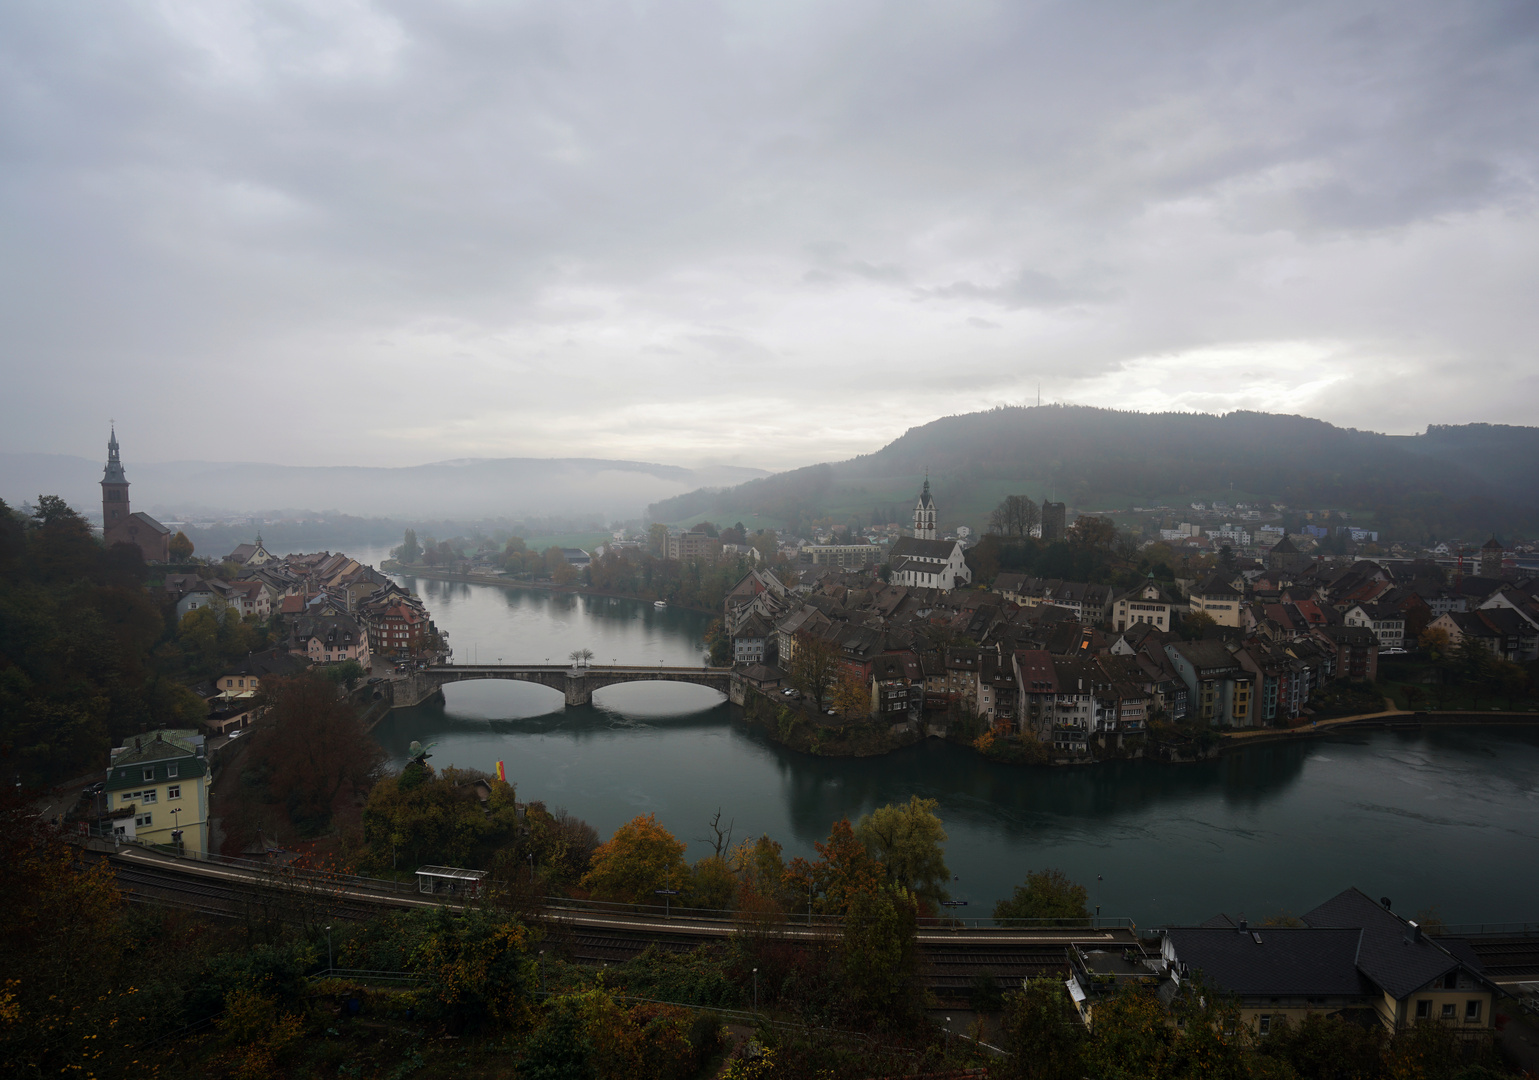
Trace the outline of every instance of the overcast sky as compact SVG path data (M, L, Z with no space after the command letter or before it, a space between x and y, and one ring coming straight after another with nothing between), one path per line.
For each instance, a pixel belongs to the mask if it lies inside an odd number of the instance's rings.
M471 456L596 456L781 468L863 452L942 414L1042 399L1141 409L1288 411L1403 434L1440 422L1533 423L1539 393L1539 224L1535 185L1539 111L1539 5L1526 0L1238 3L828 2L663 3L75 2L13 0L0 7L0 449L99 455L113 416L129 461L186 458L395 465Z

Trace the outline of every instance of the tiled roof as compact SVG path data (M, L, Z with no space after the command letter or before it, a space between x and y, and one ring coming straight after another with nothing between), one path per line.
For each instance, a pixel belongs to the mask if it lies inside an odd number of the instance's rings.
M1349 888L1301 917L1311 927L1362 928L1362 942L1356 965L1366 976L1395 999L1403 998L1457 967L1457 961L1425 937L1411 942L1406 922L1355 888Z
M1365 991L1356 963L1363 931L1355 928L1229 927L1212 925L1196 928L1172 928L1166 932L1176 959L1190 972L1199 972L1222 990L1241 995L1300 996L1357 996Z

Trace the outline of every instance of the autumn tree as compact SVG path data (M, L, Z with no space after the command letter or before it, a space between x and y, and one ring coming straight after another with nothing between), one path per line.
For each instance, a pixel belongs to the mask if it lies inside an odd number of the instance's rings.
M1212 616L1200 611L1187 611L1181 613L1179 630L1183 638L1187 640L1196 640L1201 638L1206 630L1217 625Z
M0 924L0 1053L20 1075L85 1075L104 1064L93 1056L118 1042L112 1031L122 989L115 977L125 942L117 921L122 899L107 861L93 861L79 872L73 864L80 856L40 820L35 811L6 794L0 795L0 864L6 867L6 915Z
M907 804L883 806L862 817L856 826L855 834L882 866L888 881L931 903L937 904L949 897L945 887L951 876L944 860L944 845L947 838L940 819L936 814L937 800L923 799L916 795Z
M1028 497L1021 495L1009 495L991 512L988 529L994 535L1014 539L1030 536L1040 521L1040 508Z
M468 770L446 769L440 774L425 766L413 765L401 773L383 777L372 787L363 811L364 838L372 865L379 868L412 868L425 862L467 866L486 866L495 852L517 842L521 836L514 787ZM484 805L471 785L476 779L486 779L490 790ZM531 817L528 828L532 832L540 824Z
M613 836L593 853L590 868L580 883L600 899L649 904L656 902L655 890L666 888L682 890L689 881L689 872L683 858L685 846L657 822L654 812L634 818L618 828Z
M869 688L858 672L846 668L840 676L833 690L830 701L831 706L841 715L847 718L869 714L871 707L871 696Z
M455 919L445 915L413 953L410 964L423 980L415 996L429 1018L452 1024L455 1029L473 1032L511 1028L526 1028L531 1024L537 979L534 959L530 954L531 932L516 921L473 911Z
M1112 1080L1158 1080L1172 1075L1169 1070L1171 1049L1177 1036L1163 1004L1150 988L1131 982L1120 993L1097 1002L1092 1014L1091 1038L1084 1051L1085 1075Z
M1378 1080L1383 1074L1383 1054L1388 1040L1381 1025L1366 1026L1319 1012L1308 1013L1295 1025L1284 1016L1274 1016L1267 1036L1260 1044L1260 1056L1288 1063L1298 1076L1330 1080Z
M840 931L840 955L844 984L853 1005L887 1025L902 1024L918 1011L915 1004L918 952L916 939L917 913L913 897L904 889L884 885L854 891Z
M738 881L739 904L759 910L780 912L793 909L797 903L797 897L788 881L782 846L767 835L762 835L754 840L744 840L726 856L727 865ZM804 887L800 898L804 903L808 894Z
M843 666L840 651L836 645L820 637L805 635L797 637L794 651L787 669L787 681L795 688L812 700L819 711L823 711L824 704Z
M1083 1060L1086 1041L1084 1027L1072 1006L1061 980L1046 976L1026 980L1021 991L1006 996L1002 1024L1003 1033L1012 1056L999 1063L999 1075L1010 1080L1078 1080L1085 1075Z
M194 554L195 544L186 536L185 532L179 530L169 542L169 553L173 562L185 563Z
M1074 883L1060 869L1047 869L1028 873L1024 883L1015 887L1012 897L1001 900L995 905L994 918L999 921L1014 920L1054 920L1066 922L1081 922L1091 918L1087 907L1088 891L1084 886Z
M362 795L370 786L385 754L367 733L355 708L338 697L335 686L321 677L309 674L288 678L264 680L260 700L268 722L256 735L251 751L255 762L272 770L268 789L287 804L291 819L303 828L320 829L330 820L332 804L345 786Z
M815 842L814 846L821 858L813 864L801 857L794 858L784 874L787 885L804 897L810 890L814 897L814 908L819 914L846 915L856 893L873 891L885 882L885 871L856 835L848 819L842 819L834 824L827 842Z
M1117 532L1114 522L1109 518L1091 515L1081 515L1067 531L1067 538L1071 546L1090 550L1109 550L1116 538Z

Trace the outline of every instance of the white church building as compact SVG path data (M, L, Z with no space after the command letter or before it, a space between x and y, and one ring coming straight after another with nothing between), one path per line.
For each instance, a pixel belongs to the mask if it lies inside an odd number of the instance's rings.
M947 592L971 583L971 570L966 564L963 547L959 540L937 540L936 509L931 494L927 476L914 511L913 536L900 538L889 555L890 583L902 586L939 589Z

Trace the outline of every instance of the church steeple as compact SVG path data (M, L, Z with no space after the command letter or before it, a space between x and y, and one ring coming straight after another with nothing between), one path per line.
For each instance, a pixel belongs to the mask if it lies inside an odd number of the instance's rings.
M936 510L931 495L927 469L920 497L914 511L913 535L917 539L936 540Z
M115 433L115 425L112 426L108 446L108 458L104 472L103 483L128 483L121 461L119 445Z
M121 461L119 445L116 438L114 425L108 442L108 456L101 485L102 493L103 533L111 544L114 529L123 524L130 515L129 484Z

